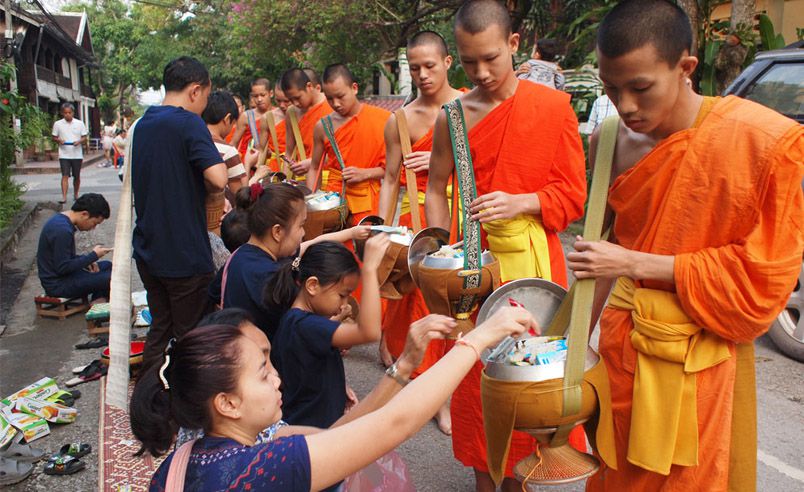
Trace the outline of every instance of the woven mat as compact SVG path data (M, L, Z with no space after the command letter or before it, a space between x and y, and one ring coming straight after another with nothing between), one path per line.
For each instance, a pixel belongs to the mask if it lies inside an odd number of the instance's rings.
M105 396L106 377L102 377L100 384L99 467L99 473L98 490L107 492L147 491L150 479L164 458L155 459L147 453L141 457L135 457L134 453L139 449L139 443L133 435L129 423L129 415L125 411L106 405ZM130 401L133 385L133 380L129 385L128 392Z

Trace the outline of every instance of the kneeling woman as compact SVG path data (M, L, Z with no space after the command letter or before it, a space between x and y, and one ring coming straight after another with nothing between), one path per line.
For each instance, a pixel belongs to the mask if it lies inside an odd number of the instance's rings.
M171 445L178 426L204 429L206 437L186 444L166 459L153 477L150 491L205 490L299 491L320 490L340 481L371 463L417 432L432 417L478 359L481 352L509 335L518 335L530 328L538 329L531 315L522 308L503 308L456 343L455 347L434 366L405 387L384 406L336 428L306 435L293 435L263 444L255 444L258 434L281 418L280 380L263 350L234 326L208 326L192 330L179 339L168 353L162 366L154 365L138 381L131 401L131 423L133 432L147 451L156 456L165 453Z

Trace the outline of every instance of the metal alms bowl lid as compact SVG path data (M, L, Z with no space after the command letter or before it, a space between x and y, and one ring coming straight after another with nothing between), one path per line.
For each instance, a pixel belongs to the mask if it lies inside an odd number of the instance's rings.
M429 227L421 230L415 235L408 249L408 266L414 282L418 282L416 273L417 269L416 267L420 264L427 254L437 251L442 245L449 244L449 232L443 229L435 227Z
M486 320L501 307L509 305L508 298L513 299L524 306L534 317L542 330L547 330L567 291L557 284L543 279L533 278L526 278L510 282L495 290L486 300L479 311L477 321L478 325ZM561 378L564 374L564 361L544 365L522 366L512 365L506 361L508 354L514 346L515 339L507 337L495 349L483 351L481 359L486 366L485 370L487 375L492 378L510 381L530 381L535 382ZM599 357L592 349L587 349L585 368L588 370L597 363ZM519 339L533 338L526 336Z
M422 261L422 265L432 268L449 270L458 269L462 269L464 266L464 257L456 258L452 258L431 256L431 254L426 254ZM493 262L494 258L491 252L487 251L484 251L481 256L481 266L486 265Z

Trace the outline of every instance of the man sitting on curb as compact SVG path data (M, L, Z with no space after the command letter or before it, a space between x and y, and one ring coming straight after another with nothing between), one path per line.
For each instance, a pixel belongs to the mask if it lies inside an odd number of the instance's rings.
M92 230L110 216L109 204L101 194L88 193L79 197L73 204L70 210L55 215L47 221L40 235L37 256L38 276L47 296L70 298L92 295L93 300L108 299L109 294L112 264L108 261L97 261L112 250L97 244L91 252L80 256L76 256L74 235L76 230L85 231Z

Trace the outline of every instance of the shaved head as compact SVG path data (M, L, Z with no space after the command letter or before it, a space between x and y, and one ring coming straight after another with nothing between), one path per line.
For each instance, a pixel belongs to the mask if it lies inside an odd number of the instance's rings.
M413 35L407 42L407 50L409 51L420 46L432 46L437 48L442 57L445 57L449 55L447 43L441 35L433 31L425 30L427 31L421 31Z
M324 69L323 78L324 83L330 83L339 78L343 78L345 83L349 85L357 82L352 73L345 64L336 63L329 65Z
M306 88L307 84L311 82L305 71L299 68L293 68L284 72L281 77L281 86L283 91L287 91L291 89L303 90Z
M455 13L454 26L455 30L459 29L471 34L476 34L484 31L492 25L497 25L500 29L505 37L512 33L512 26L509 12L505 6L501 2L494 0L469 0Z
M266 78L257 78L251 83L251 87L259 86L263 86L266 90L270 90L272 87L271 82Z
M675 66L685 52L691 53L692 35L690 21L683 9L668 0L625 0L614 7L600 23L597 36L597 49L607 58L618 58L649 44L654 46L660 58L671 66Z
M314 86L320 86L321 82L319 77L315 70L308 68L304 68L306 69L302 69L307 76L309 80L313 85Z

